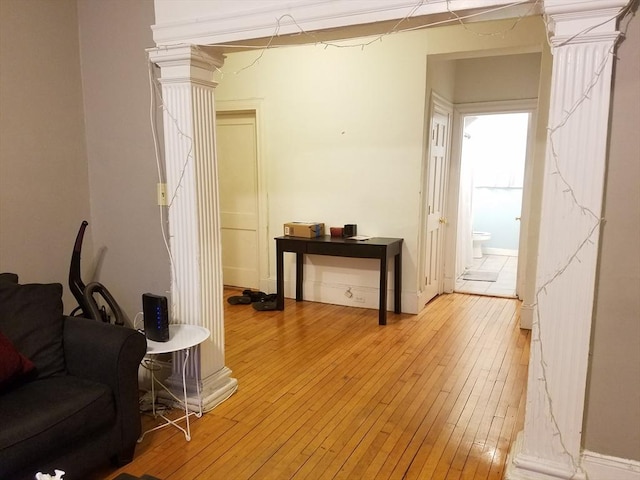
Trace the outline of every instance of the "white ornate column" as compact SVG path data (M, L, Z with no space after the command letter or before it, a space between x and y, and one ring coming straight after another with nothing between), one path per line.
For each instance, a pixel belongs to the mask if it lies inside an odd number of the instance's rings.
M196 391L196 380L200 375L203 409L213 407L233 393L237 386L237 380L230 377L231 371L225 366L221 245L215 140L214 71L223 64L223 57L212 55L193 45L178 45L148 49L150 60L161 68L165 157L172 276L170 307L171 322L205 326L212 334L189 359L187 366L187 384L191 399ZM183 353L173 355L172 372L167 381L170 388L181 392Z
M627 2L622 0L602 0L587 2L567 0L545 0L544 5L551 34L553 65L548 131L536 282L536 294L524 429L513 446L507 466L506 479L586 479L581 459L583 417L600 232L606 161L610 95L613 55L618 34L616 17Z

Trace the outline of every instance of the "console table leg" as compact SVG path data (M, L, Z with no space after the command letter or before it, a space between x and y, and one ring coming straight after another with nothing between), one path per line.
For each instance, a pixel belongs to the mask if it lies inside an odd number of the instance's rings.
M277 242L276 261L276 310L284 310L284 258L283 260L284 252Z
M401 304L402 282L402 253L395 254L394 265L394 313L401 313Z
M380 258L380 281L379 304L379 325L386 325L387 303L387 258L386 253Z
M303 272L304 254L302 253L296 252L296 301L303 301Z

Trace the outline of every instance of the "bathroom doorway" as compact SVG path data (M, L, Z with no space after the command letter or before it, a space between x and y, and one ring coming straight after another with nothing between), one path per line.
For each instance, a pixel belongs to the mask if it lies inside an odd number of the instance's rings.
M529 150L529 134L532 121L532 111L511 111L507 112L477 112L460 114L461 137L460 158L460 179L457 223L455 292L510 297L518 297L518 261L522 237L521 226L527 157Z

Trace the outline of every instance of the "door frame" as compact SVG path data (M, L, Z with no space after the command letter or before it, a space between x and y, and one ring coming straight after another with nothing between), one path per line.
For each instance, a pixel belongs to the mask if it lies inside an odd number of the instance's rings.
M531 226L531 221L533 158L537 117L537 110L538 98L528 99L458 104L454 105L449 182L448 213L449 223L447 231L444 276L445 285L444 291L451 294L455 288L455 272L457 231L463 132L464 128L463 121L464 116L478 114L528 113L531 115L528 127L520 226L518 262L516 289L516 296L521 299L524 292L524 288L527 281L526 260L529 254L528 249L528 237Z
M244 100L216 101L216 114L233 114L250 113L255 115L256 135L256 155L258 211L258 231L257 235L258 249L257 255L258 257L259 287L261 291L268 291L269 253L268 220L267 182L264 151L265 147L263 117L263 104L261 99Z
M448 219L448 194L450 169L452 120L454 111L454 105L444 97L435 91L431 89L428 101L427 118L424 135L425 140L425 151L423 157L421 171L420 212L420 218L418 238L418 283L417 287L418 293L418 311L420 311L428 301L425 289L427 244L427 213L426 201L428 197L428 170L431 151L431 135L433 114L437 112L448 116L448 125L445 160L445 186L443 216ZM440 249L438 270L441 272L439 276L438 294L444 293L444 267L447 237L446 230L441 227L441 236Z

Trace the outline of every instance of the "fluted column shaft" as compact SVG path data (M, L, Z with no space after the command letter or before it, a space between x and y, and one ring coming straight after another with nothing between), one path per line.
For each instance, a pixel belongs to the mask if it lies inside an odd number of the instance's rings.
M510 479L587 478L581 464L582 431L591 327L592 322L604 186L611 82L614 49L617 37L616 16L626 2L617 0L600 2L591 10L584 10L585 6L562 0L546 0L545 7L551 32L553 66L542 206L536 281L536 295L529 371L525 426L513 450L506 477Z
M170 313L172 322L205 326L212 334L189 359L187 366L188 387L191 392L195 392L195 383L200 377L205 407L216 403L235 389L237 381L230 377L230 370L225 367L221 246L215 139L214 71L222 65L223 59L209 54L199 47L190 44L149 49L149 59L161 68L164 148L171 258L171 302ZM176 353L173 359L172 374L166 382L177 389L182 388L182 367L183 353Z

